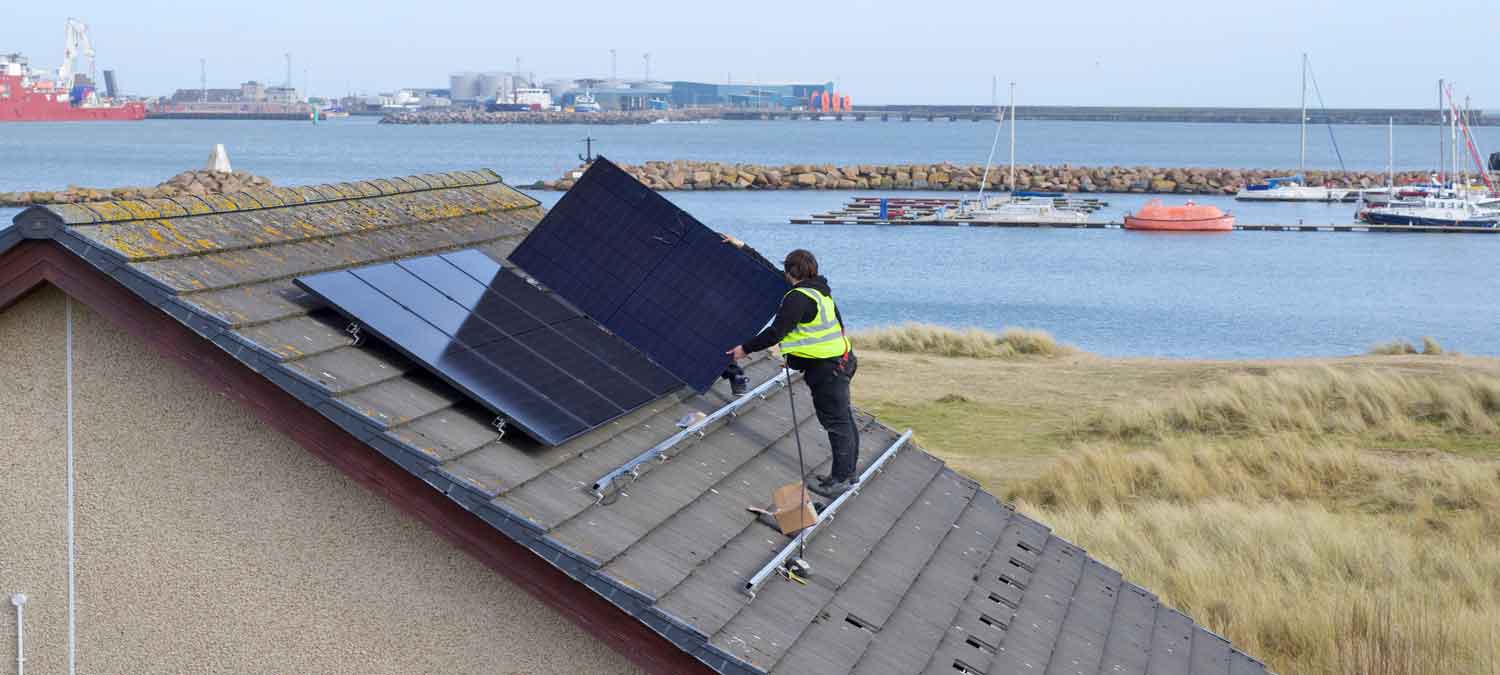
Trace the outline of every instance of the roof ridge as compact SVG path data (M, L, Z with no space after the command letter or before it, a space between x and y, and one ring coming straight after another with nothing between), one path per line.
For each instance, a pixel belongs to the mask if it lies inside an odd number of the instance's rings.
M146 199L128 199L48 205L35 207L51 212L67 226L74 227L206 215L240 213L287 207L347 201L376 197L498 184L503 184L503 178L492 169L485 168L346 182L302 185L204 195L187 195Z

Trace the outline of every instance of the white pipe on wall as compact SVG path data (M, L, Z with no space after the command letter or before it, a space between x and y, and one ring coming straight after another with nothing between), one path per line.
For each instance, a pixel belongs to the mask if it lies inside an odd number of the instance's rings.
M76 675L76 557L75 512L74 433L73 362L73 317L71 296L65 299L66 327L66 465L66 509L67 513L66 532L67 558L67 605L68 675Z
M24 621L23 608L28 598L23 594L17 593L11 596L11 603L15 606L16 618L16 675L24 675Z

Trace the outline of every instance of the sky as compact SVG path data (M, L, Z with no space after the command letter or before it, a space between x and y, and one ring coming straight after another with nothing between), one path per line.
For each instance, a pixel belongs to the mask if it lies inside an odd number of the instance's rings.
M610 75L610 49L616 49L620 77L640 78L649 51L653 78L725 82L833 81L858 104L989 104L993 80L1015 81L1021 105L1297 106L1300 53L1307 52L1326 107L1435 107L1437 77L1447 77L1479 109L1500 110L1500 80L1492 68L1500 58L1500 3L1495 0L1321 2L1317 0L1169 0L1154 2L1083 0L1018 4L1010 0L964 2L744 1L516 2L512 0L434 0L394 3L342 0L271 0L215 5L157 0L72 0L58 4L17 1L0 24L0 53L23 52L38 67L55 68L61 59L63 26L70 15L87 21L100 68L114 68L127 93L156 96L199 85L199 58L207 60L209 87L233 87L250 78L277 85L286 79L285 53L293 53L293 83L319 97L388 91L403 87L446 87L450 72L512 69L516 58L540 79Z

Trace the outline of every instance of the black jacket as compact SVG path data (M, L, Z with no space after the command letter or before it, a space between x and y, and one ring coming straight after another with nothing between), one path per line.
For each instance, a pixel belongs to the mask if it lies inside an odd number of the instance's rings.
M790 291L784 297L776 316L766 328L742 345L747 354L763 350L777 344L800 323L810 322L816 318L818 308L816 303L804 293ZM832 298L831 289L825 276L819 276L799 282L796 286L816 290ZM832 359L811 359L794 355L787 358L788 363L793 369L804 370L810 362L827 361ZM757 251L746 244L741 250L768 267L779 272L778 268ZM842 326L841 314L835 305L836 316Z

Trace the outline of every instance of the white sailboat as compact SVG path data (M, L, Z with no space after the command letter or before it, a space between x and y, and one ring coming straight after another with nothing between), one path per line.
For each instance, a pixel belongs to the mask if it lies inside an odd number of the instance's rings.
M1308 63L1307 55L1302 54L1302 88L1299 120L1300 132L1300 152L1298 175L1271 179L1265 183L1248 185L1236 194L1235 199L1243 201L1317 201L1321 202L1352 201L1358 196L1358 190L1310 186L1304 185L1307 148L1307 111L1306 98Z
M1010 97L1007 109L1010 125L1009 194L1003 198L993 197L985 198L984 193L1000 131L998 127L980 184L978 199L971 201L961 199L956 206L940 208L932 215L917 220L949 222L962 222L978 225L1082 225L1088 223L1088 210L1061 208L1050 198L1030 198L1018 196L1015 189L1015 132L1015 82L1010 85Z

